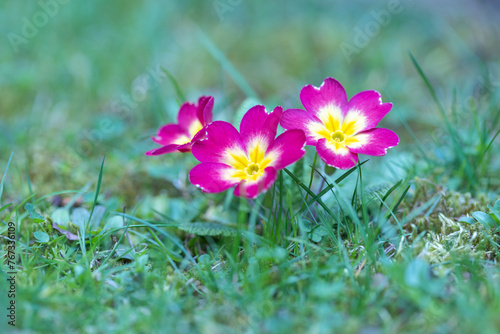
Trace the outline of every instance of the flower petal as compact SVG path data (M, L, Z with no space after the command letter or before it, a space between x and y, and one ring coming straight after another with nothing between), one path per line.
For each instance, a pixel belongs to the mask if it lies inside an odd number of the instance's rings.
M392 103L382 103L382 98L379 92L371 90L372 91L363 91L353 96L349 102L344 120L343 131L347 134L353 134L375 128L380 121L392 108Z
M236 185L240 180L231 176L234 171L233 167L220 163L205 162L196 166L190 171L189 176L190 182L201 189L202 191L210 193L222 192Z
M198 131L202 129L203 126L197 115L197 108L194 104L189 102L185 102L181 107L178 114L178 124L185 132L189 134L191 140L195 136Z
M276 138L272 147L266 153L266 157L270 157L272 160L269 166L273 167L277 170L282 169L302 158L306 152L304 148L306 141L304 131L297 129L292 130L288 130Z
M206 127L205 127L197 133L193 138L191 141L191 144L193 144L198 141L205 139L207 134L206 129Z
M270 113L268 113L263 105L256 105L248 110L243 117L240 124L240 131L242 139L247 143L247 147L251 150L250 146L255 146L254 142L258 142L261 147L265 150L270 146L276 137L277 129L283 109L278 106Z
M183 153L190 152L191 152L191 145L192 145L190 141L189 143L188 143L181 145L178 146L177 150Z
M399 145L399 138L396 133L388 129L382 128L377 128L362 132L352 137L358 141L348 145L349 150L354 153L364 154L368 155L377 156L381 156L387 154L387 149Z
M334 167L341 169L347 169L351 168L355 166L358 160L358 155L352 152L347 148L336 149L335 145L331 144L324 138L318 141L318 145L316 146L319 157L327 164Z
M184 130L187 131L192 122L196 120L198 120L199 122L197 115L197 109L196 105L190 102L186 102L181 105L181 106L178 113L178 118L177 116L179 126Z
M161 145L166 145L173 144L180 145L185 143L190 142L191 138L190 139L188 135L179 125L175 124L166 124L159 129L156 136L152 137L153 141Z
M205 138L192 144L192 154L201 162L215 162L224 163L228 165L232 165L236 156L246 156L246 148L239 133L230 123L222 121L215 121L204 128L206 132Z
M212 116L213 116L212 112L214 104L214 98L211 96L203 96L199 98L197 108L197 117L200 121L203 126L205 126L211 123L212 121Z
M180 151L179 148L183 146L185 146L183 145L170 144L162 147L151 150L145 153L145 155L150 156L154 156L159 155ZM186 144L186 145L190 145L190 143Z
M277 177L277 170L272 167L267 167L261 177L255 181L243 181L238 184L234 191L234 195L240 197L244 197L252 199L256 198L260 194L268 190L272 185L275 181Z
M334 131L337 130L347 107L347 96L344 88L338 81L330 77L325 79L321 86L319 88L312 85L308 85L303 87L300 93L300 99L307 111L311 112L315 115L325 124L333 123L334 129L330 131Z
M295 129L299 129L304 131L306 135L307 145L316 145L318 140L329 134L322 122L315 116L311 113L301 109L287 109L281 117L280 123L283 128L289 130Z

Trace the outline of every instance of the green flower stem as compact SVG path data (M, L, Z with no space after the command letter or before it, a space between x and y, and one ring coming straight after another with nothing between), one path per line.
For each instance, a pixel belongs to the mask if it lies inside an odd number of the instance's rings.
M309 184L308 189L310 190L312 186L312 182L313 182L315 168L318 155L317 152L316 152L314 157L312 166L311 171ZM307 201L309 193L306 196L305 201Z
M315 197L317 196L302 182L291 172L287 169L285 168L284 170L297 184L298 185L306 191L308 195L312 195L310 196ZM329 215L335 218L336 218L326 205L324 204L322 200L318 198L317 201Z

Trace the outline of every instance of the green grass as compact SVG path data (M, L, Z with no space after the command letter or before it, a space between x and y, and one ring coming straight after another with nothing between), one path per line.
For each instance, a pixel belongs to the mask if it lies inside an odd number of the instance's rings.
M359 52L347 58L340 49L343 42L354 44L355 30L374 20L371 12L387 9L387 3L360 2L349 4L247 1L226 8L222 21L212 2L107 1L69 2L15 53L7 37L10 32L22 34L23 17L30 19L41 7L10 2L0 4L0 31L5 38L0 51L0 232L3 257L7 256L8 222L15 222L17 235L16 328L8 325L3 310L0 314L0 332L165 333L497 333L500 327L500 269L498 262L500 239L500 131L498 37L493 33L496 10L481 2L438 7L401 0L402 8ZM147 157L143 153L154 146L149 138L161 124L174 121L180 103L207 94L215 96L214 118L237 123L252 104L264 103L269 110L278 104L288 108L300 107L299 90L305 84L319 85L327 75L339 79L350 96L362 90L377 89L395 107L379 125L397 131L402 143L383 157L361 157L363 163L349 171L327 169L309 146L305 158L281 172L273 188L253 201L237 198L230 192L204 195L187 181L187 173L197 162L189 153ZM0 284L0 310L8 306L7 263L3 263ZM148 94L134 99L135 88L142 87Z

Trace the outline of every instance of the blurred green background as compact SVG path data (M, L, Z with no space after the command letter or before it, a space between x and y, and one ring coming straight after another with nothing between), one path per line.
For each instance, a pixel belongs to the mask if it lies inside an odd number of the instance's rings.
M107 1L44 0L38 1L3 1L0 5L0 31L2 38L0 53L0 165L5 166L12 150L14 172L7 181L5 197L15 199L29 194L25 170L29 170L33 191L48 192L66 189L77 189L96 178L102 156L106 153L105 187L124 194L132 202L146 182L157 192L165 186L158 182L171 172L173 180L186 174L178 155L149 158L142 153L156 146L148 139L160 125L175 120L179 98L171 81L160 70L160 66L172 73L188 100L195 100L201 95L215 95L215 118L231 121L243 100L252 94L270 109L279 104L287 108L300 107L299 90L306 84L320 85L325 76L335 77L344 85L350 97L361 90L376 89L396 106L381 124L397 131L402 139L400 147L388 156L418 155L413 141L402 125L403 118L415 132L425 150L434 150L445 136L440 116L424 84L412 64L407 51L412 52L428 76L447 112L451 114L452 105L458 106L453 117L470 124L470 102L472 97L486 119L497 99L500 82L498 7L491 1L352 1L252 1L246 0L192 1L112 0ZM190 166L196 161L186 158ZM160 166L170 166L167 172Z

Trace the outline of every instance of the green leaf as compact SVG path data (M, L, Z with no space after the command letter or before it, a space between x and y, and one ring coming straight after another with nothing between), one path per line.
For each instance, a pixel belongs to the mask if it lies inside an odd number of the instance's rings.
M321 225L319 225L313 229L314 233L320 235L320 236L324 236L329 235L329 233L328 229Z
M45 243L49 242L50 239L48 234L44 232L40 231L35 231L33 235L36 240L41 243Z
M85 229L87 223L90 217L90 213L87 209L83 208L74 208L71 214L71 221L75 224L79 226L81 228Z
M194 222L196 223L186 223L179 226L179 229L196 235L203 236L234 236L237 234L237 230L233 227L216 223Z
M315 226L308 235L308 236L310 240L317 243L321 241L322 237L327 235L329 234L327 229L325 227L318 225L320 226Z
M119 229L124 227L123 221L124 221L123 217L118 216L114 216L110 218L109 218L103 228L99 234L104 234L107 230L114 229Z
M305 219L299 219L299 228L304 232L310 232L312 229L312 224L309 220Z
M476 222L473 218L464 216L462 217L461 217L457 220L460 222L466 223L471 225L476 224Z
M491 211L490 214L495 222L496 227L497 226L500 226L500 210L496 210L495 208L488 205L488 207L490 210ZM498 203L497 201L496 205Z
M70 214L68 209L64 208L58 208L52 212L50 216L52 220L61 226L67 226L67 225L70 220Z
M106 207L101 205L96 205L95 208L94 212L90 220L90 226L91 230L96 230L100 225L103 219L106 209Z
M212 259L210 255L208 254L203 254L198 257L197 262L206 266L210 266L212 262Z
M115 250L117 257L117 259L126 259L132 261L134 260L134 251L132 248L128 247L126 248L118 248Z
M319 243L321 241L322 237L322 236L313 232L312 232L308 234L309 239L313 242L315 243Z
M475 219L486 227L489 228L494 227L496 226L495 222L492 217L485 213L480 211L475 211L477 212L473 212L472 215Z
M494 210L500 213L500 199L498 199L495 203L493 207Z
M337 169L337 168L330 166L326 164L325 165L324 170L325 174L330 176L334 174Z
M30 214L30 219L37 223L40 223L45 221L45 218L36 212L35 211L33 204L29 203L28 202L25 206L25 208Z

